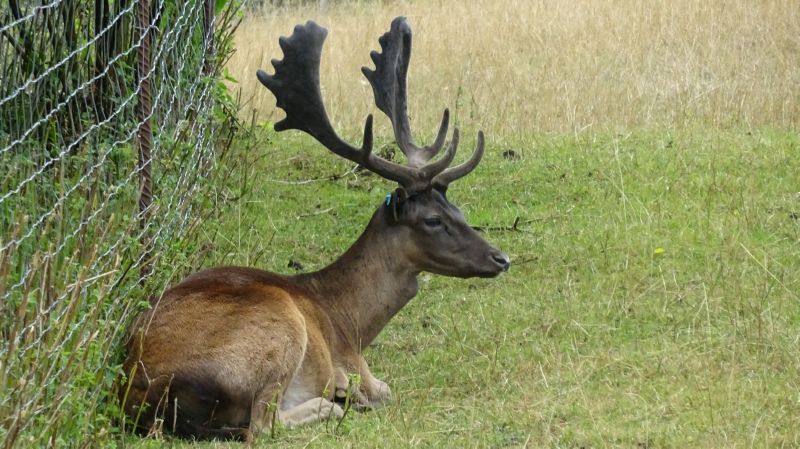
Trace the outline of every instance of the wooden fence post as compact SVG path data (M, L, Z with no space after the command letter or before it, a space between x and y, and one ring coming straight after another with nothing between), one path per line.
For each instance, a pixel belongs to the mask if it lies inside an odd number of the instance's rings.
M136 114L139 125L137 136L138 153L139 157L138 162L140 189L138 205L139 213L139 228L141 232L140 240L143 252L140 279L140 283L144 285L144 280L152 271L150 256L152 249L151 235L147 229L150 223L152 200L151 151L153 143L153 135L150 120L152 113L151 79L149 75L151 68L151 43L153 39L149 36L150 28L150 0L136 0L138 8L137 13L137 25L142 41L137 53L137 79L140 88L136 110Z

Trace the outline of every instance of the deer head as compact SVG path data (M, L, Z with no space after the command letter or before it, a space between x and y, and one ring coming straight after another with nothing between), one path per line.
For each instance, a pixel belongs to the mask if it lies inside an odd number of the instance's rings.
M297 27L289 38L283 37L278 41L284 53L284 60L273 60L274 76L258 70L257 77L276 97L278 106L285 111L286 117L274 125L277 131L295 129L306 132L335 154L354 162L378 175L399 185L376 213L385 233L403 242L396 250L419 270L455 277L495 276L509 268L510 262L507 256L492 246L476 231L468 225L462 213L446 199L448 184L469 174L480 162L484 151L484 135L479 131L475 150L467 161L455 167L451 167L459 142L459 130L454 129L450 143L442 156L434 160L445 146L449 123L449 111L445 109L436 139L430 146L418 146L412 138L407 111L406 79L411 53L411 30L405 18L399 17L392 22L390 30L379 39L382 51L370 53L376 69L364 67L362 71L372 86L376 105L391 121L397 145L407 158L408 164L403 165L381 158L373 153L373 119L371 114L366 119L362 144L359 149L342 140L333 129L327 116L320 91L319 72L321 52L328 31L312 21Z

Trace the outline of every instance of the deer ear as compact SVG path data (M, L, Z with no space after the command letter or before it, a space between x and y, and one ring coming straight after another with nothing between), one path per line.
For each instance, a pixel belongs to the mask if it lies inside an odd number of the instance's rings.
M390 196L387 200L386 206L390 209L390 216L393 223L397 223L401 217L403 209L408 198L408 195L405 189L399 186Z

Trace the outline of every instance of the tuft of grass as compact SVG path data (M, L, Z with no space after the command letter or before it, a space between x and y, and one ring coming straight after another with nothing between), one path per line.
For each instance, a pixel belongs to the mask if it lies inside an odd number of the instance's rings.
M265 7L245 17L235 36L237 52L227 64L246 100L242 115L275 121L281 116L270 93L253 76L258 67L271 71L270 59L282 57L277 37L291 34L293 26L312 18L331 30L323 54L321 73L323 92L334 126L357 137L366 114L374 112L371 89L358 69L370 65L369 50L379 49L377 38L388 29L392 17L407 15L415 34L409 78L409 107L412 123L419 133L432 133L445 106L450 107L457 122L483 127L494 134L521 139L533 131L615 130L646 127L655 128L702 124L733 129L767 126L796 127L800 124L800 45L800 11L793 0L773 0L753 3L688 0L624 1L579 0L570 2L511 0L470 1L445 0L439 1L343 2L323 9L315 5L286 8Z
M677 131L638 131L625 133L531 134L488 144L486 157L475 173L452 185L448 195L473 224L489 229L486 237L512 256L512 270L498 279L465 281L423 274L419 295L392 321L365 355L375 375L391 384L396 401L382 410L349 415L343 423L322 424L261 436L255 447L274 448L376 447L389 448L458 447L794 447L800 444L800 348L797 343L800 320L800 200L794 167L800 166L800 139L794 133L764 129L757 131L724 131L696 128ZM302 135L261 131L244 174L252 193L222 225L208 230L216 239L208 258L288 273L290 259L311 270L328 264L354 241L391 184L355 171ZM162 441L134 440L133 447L232 448L239 444L182 442L168 438ZM501 154L511 148L520 158L507 160Z

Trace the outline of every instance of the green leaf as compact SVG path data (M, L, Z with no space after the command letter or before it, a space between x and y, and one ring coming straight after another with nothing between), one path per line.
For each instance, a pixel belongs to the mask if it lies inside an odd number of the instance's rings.
M227 67L225 67L222 75L224 80L238 84L238 80L233 76Z

